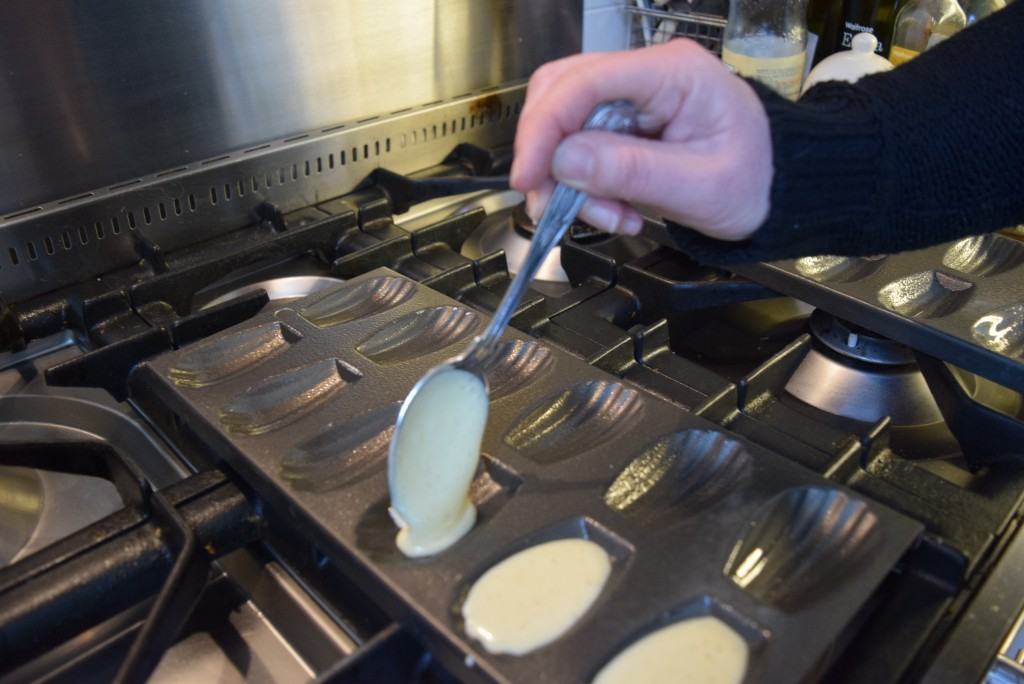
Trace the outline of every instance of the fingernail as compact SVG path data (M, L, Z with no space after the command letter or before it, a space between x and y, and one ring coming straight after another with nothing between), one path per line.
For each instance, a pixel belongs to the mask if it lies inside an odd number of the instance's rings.
M509 184L512 189L517 189L518 185L519 177L519 170L514 160L510 168L509 179Z
M583 185L589 180L592 174L594 163L594 155L588 145L568 140L558 146L555 153L552 164L552 172L555 178L569 185Z
M526 201L526 212L530 219L535 223L539 220L540 214L539 199L534 195L532 194L527 196Z
M623 220L622 229L624 233L632 235L638 234L641 230L643 226L643 219L639 216L631 213Z
M620 225L620 216L619 212L601 204L593 204L587 207L586 218L588 223L601 230L609 232L613 232L619 229Z
M642 113L637 114L636 124L638 129L642 131L653 131L658 127L656 118L652 114Z

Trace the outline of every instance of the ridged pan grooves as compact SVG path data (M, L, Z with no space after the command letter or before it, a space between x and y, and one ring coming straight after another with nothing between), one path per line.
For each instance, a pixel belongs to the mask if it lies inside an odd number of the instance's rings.
M357 346L357 351L374 362L383 365L396 364L424 356L466 339L479 327L480 315L466 308L451 306L440 306L411 312L391 322L371 335Z
M323 432L288 452L282 461L281 476L298 489L317 492L325 492L358 482L369 475L385 462L399 409L401 404L397 402L364 414L344 423L331 426Z
M1024 263L1024 245L1015 240L993 234L986 234L962 239L953 244L946 252L942 262L944 266L968 274L980 276L994 275L1017 267Z
M994 311L978 319L972 326L972 335L975 341L989 349L1008 356L1020 358L1024 353L1024 303L1020 303Z
M926 271L899 279L883 287L879 292L878 299L881 304L890 310L908 317L919 318L932 318L947 315L959 309L969 297L974 284L938 271Z
M521 390L552 370L555 363L555 358L551 351L536 341L514 340L502 345L484 367L492 400L503 398Z
M308 299L299 311L300 315L318 327L327 328L374 315L393 308L409 300L416 291L416 285L407 279L390 276L380 276L354 286L343 286L314 296Z
M544 399L522 415L504 437L505 443L518 450L527 457L542 463L552 463L576 456L624 434L638 425L643 416L644 404L640 393L619 383L604 381L584 381L559 394Z
M306 366L293 369L271 377L251 387L223 408L220 413L220 421L228 431L242 434L257 435L286 425L301 417L333 396L347 384L357 381L362 375L358 370L342 361L331 358Z
M824 255L818 256L804 257L796 260L795 267L798 272L807 277L819 282L849 282L860 279L869 275L881 265L885 257L881 256L867 257L851 257Z
M643 518L690 514L705 508L726 496L742 482L749 472L752 460L741 444L718 431L693 429L667 435L649 445L623 469L604 493L604 501L611 508L622 513Z
M522 478L514 470L483 454L470 489L470 497L477 509L477 521L475 527L485 525L515 495L522 483ZM356 545L376 562L405 563L410 560L398 550L395 541L396 527L388 512L390 500L386 497L371 504L363 513L356 525Z
M855 566L868 556L881 534L878 519L865 503L839 490L817 487L802 487L785 492L777 497L760 512L745 537L736 544L723 570L728 577L760 600L787 610L796 609L833 589L843 578L855 576Z
M170 379L179 386L194 388L209 386L243 373L269 360L302 337L298 332L278 322L239 330L223 336L214 338L185 349L176 364L167 371Z

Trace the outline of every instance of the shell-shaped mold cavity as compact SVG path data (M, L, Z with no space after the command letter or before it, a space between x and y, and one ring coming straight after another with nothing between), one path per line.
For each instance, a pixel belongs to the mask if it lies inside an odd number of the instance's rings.
M319 328L326 328L374 315L393 308L409 300L416 291L416 285L407 279L390 276L380 276L355 285L346 285L308 298L298 313Z
M787 610L798 608L830 590L839 582L856 574L856 566L870 554L881 534L878 518L864 502L836 489L817 487L803 487L783 492L758 513L747 533L734 547L724 569L725 574L735 583L762 601Z
M1021 357L1024 353L1024 303L1018 303L992 312L978 319L972 326L972 337L979 343L989 349L1008 356Z
M337 359L332 358L306 366L293 369L271 377L249 388L222 409L220 413L220 421L228 431L242 434L257 435L279 428L296 420L333 396L346 385L356 381L363 376L357 369Z
M301 334L278 321L256 327L243 329L208 340L180 352L180 357L168 371L169 378L179 386L197 388L208 386L236 376L269 360L287 348L290 344L301 340Z
M751 465L751 457L741 444L718 431L693 429L667 435L649 445L623 469L604 493L604 501L609 507L624 514L647 518L669 514L692 513L703 509L726 496L742 482L749 472Z
M590 450L636 427L643 415L644 403L640 393L619 383L604 381L584 381L560 393L544 399L526 411L504 437L505 443L521 452L527 457L542 463L554 463Z
M477 509L476 527L486 524L517 492L523 481L520 475L497 460L483 454L469 492L470 497ZM389 499L386 497L373 503L360 517L356 525L356 545L376 562L408 563L412 561L398 550L395 542L396 526L388 512ZM473 535L471 530L466 537Z
M298 489L317 492L330 491L362 480L384 465L401 403L397 402L356 417L350 421L334 425L318 435L288 452L282 461L281 476Z
M964 273L981 276L992 275L1012 269L1024 263L1024 245L1015 240L993 234L963 238L950 246L943 258L943 265Z
M908 317L921 318L930 318L948 315L962 306L970 296L970 292L973 287L972 283L938 271L925 271L894 281L879 290L878 299L881 304L890 310Z
M795 268L800 274L819 282L850 282L867 276L877 269L883 262L885 256L859 257L851 257L825 255L800 258L795 261Z
M508 396L530 385L536 380L551 371L555 363L555 357L548 348L535 341L514 340L502 345L483 367L483 371L487 377L490 394L492 400Z
M399 363L432 353L469 337L479 327L480 317L475 312L461 307L449 306L440 306L411 312L389 323L359 344L356 349L363 355L378 364L386 365Z

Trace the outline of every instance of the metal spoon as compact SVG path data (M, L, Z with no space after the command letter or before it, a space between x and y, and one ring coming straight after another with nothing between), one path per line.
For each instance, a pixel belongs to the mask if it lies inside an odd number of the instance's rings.
M401 428L402 417L406 409L432 375L448 368L457 368L475 373L486 383L486 378L481 370L491 358L497 347L501 337L531 281L553 247L559 244L578 214L587 197L583 192L558 183L531 239L529 250L521 268L506 291L485 331L473 339L463 354L435 367L416 383L405 400L396 425L396 435ZM623 133L633 133L636 127L636 108L631 102L622 100L604 103L595 108L584 124L583 130L601 130Z
M464 421L461 412L467 407L438 405L435 399L444 383L451 380L440 376L451 371L466 371L482 382L481 399L486 402L488 385L485 372L497 349L502 335L528 286L551 249L559 243L576 217L586 199L585 193L558 183L534 234L525 260L506 292L485 331L474 339L464 353L433 368L414 385L401 407L389 448L388 477L392 500L392 515L405 534L399 535L399 547L410 555L425 555L438 551L470 528L476 513L467 498L478 456L487 414L485 405L481 411L468 411ZM628 101L613 101L597 106L587 120L583 129L630 133L636 128L636 108ZM450 534L423 543L411 542L409 530L417 524L428 525L434 530L448 526ZM447 464L419 462L413 464L418 475L411 479L400 475L400 466L409 471L410 462L399 463L403 443L408 451L405 459L425 459L448 453L450 457ZM419 488L442 488L453 496L440 495L427 502ZM402 432L409 421L418 426ZM443 465L451 471L443 474L437 470ZM428 419L430 429L423 431L423 422ZM471 455L468 450L474 441L476 446ZM429 522L417 523L416 517ZM425 482L428 474L434 482ZM479 417L470 421L469 414ZM463 400L476 400L466 395Z

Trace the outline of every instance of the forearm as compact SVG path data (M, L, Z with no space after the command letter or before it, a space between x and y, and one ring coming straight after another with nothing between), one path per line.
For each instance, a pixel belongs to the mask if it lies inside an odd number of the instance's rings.
M1016 3L992 19L983 22L894 71L866 78L855 85L831 83L816 87L798 103L789 103L758 86L772 128L774 172L769 219L749 240L738 243L710 239L683 228L672 229L680 247L701 260L720 263L774 259L814 254L864 255L909 250L971 234L984 233L1024 221L1024 67L1024 4Z

